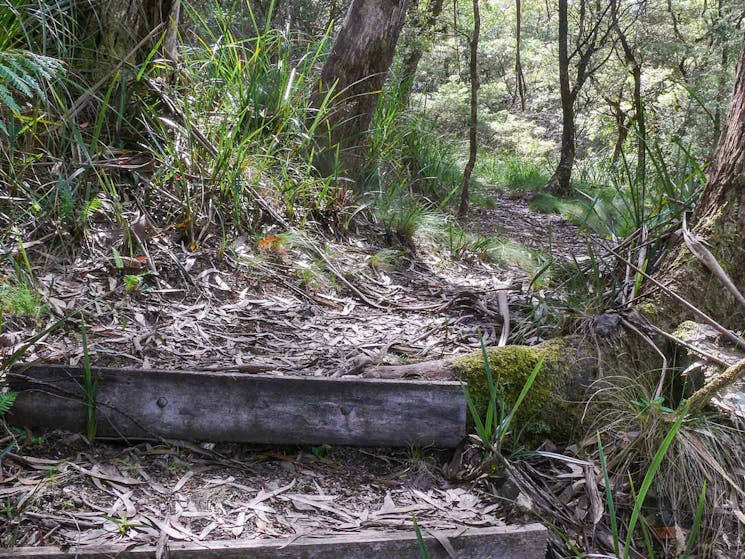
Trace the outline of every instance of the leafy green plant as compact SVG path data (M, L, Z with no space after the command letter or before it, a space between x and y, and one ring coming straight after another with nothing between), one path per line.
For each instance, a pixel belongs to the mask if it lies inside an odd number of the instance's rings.
M129 530L133 528L142 527L146 526L144 524L131 522L125 511L121 517L117 517L109 515L103 515L104 519L105 519L115 525L119 534L126 535Z
M143 276L141 275L128 274L123 276L123 280L125 288L125 292L130 293L138 291L142 284Z
M540 359L526 380L516 400L508 410L498 372L496 378L493 374L484 342L482 336L480 343L489 394L485 416L481 417L474 399L466 385L462 387L480 444L486 452L501 453L503 445L507 437L511 435L513 445L517 445L518 437L511 429L513 420L524 399L530 390L543 366L544 358Z
M40 305L37 293L25 283L16 281L10 282L4 281L0 281L0 316L4 313L35 316L40 310Z
M0 395L0 417L7 413L15 402L17 397L17 393L13 392L2 392Z
M383 249L373 253L370 257L369 264L371 268L386 272L393 270L398 264L404 254L403 251L391 249Z
M48 56L43 56L26 50L16 49L0 49L0 105L10 112L14 119L22 122L24 110L21 105L24 101L36 98L42 101L46 100L46 86L65 71L61 61ZM0 117L0 133L9 135L10 131L4 121Z
M327 444L320 445L311 447L311 452L317 459L322 460L326 459L332 451L333 447Z

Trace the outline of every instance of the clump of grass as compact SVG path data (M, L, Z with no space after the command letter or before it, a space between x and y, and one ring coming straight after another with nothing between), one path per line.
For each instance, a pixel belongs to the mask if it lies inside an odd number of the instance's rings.
M150 132L146 143L160 163L153 181L152 199L175 199L176 204L169 203L168 221L184 224L185 235L190 242L210 222L220 222L225 237L229 226L257 233L268 220L278 224L288 220L304 224L314 220L338 224L337 215L345 209L343 181L332 171L329 176L320 177L315 168L319 161L316 139L325 125L334 96L317 101L313 94L317 70L327 46L328 34L314 41L289 29L276 29L254 22L255 35L244 38L234 28L234 22L241 19L234 12L217 9L208 20L191 7L187 11L197 41L183 47L183 69L179 76L179 92L163 95L153 88L149 76L160 71L157 63L140 71L142 83L149 84L139 100ZM170 103L175 109L164 118L164 112Z
M431 121L401 106L399 102L398 88L403 86L394 80L380 96L369 134L367 164L360 172L359 181L363 191L384 191L394 184L397 188L424 199L433 205L445 206L459 190L462 180L462 166L458 162L456 146L442 137Z
M545 186L550 177L546 166L543 161L507 153L503 153L490 157L480 157L476 167L475 174L488 182L498 187L520 192L529 191L535 191Z
M451 258L458 260L473 258L488 262L494 262L507 266L515 266L531 274L539 268L544 258L540 253L521 244L501 237L476 235L465 232L452 221L448 221L446 227L438 233L437 240L446 247Z
M535 211L542 213L554 213L563 215L575 222L582 223L586 220L588 210L587 206L580 201L563 199L546 192L537 192L532 197L530 203L530 207Z
M405 245L412 245L416 236L420 235L427 238L436 238L441 232L446 218L401 189L400 185L392 185L384 192L380 194L374 204L373 213L377 221L383 226L387 240L391 243L395 242Z
M739 521L722 511L740 510L745 502L745 494L737 480L738 474L745 466L745 451L741 443L743 430L708 411L689 410L685 402L678 404L672 395L654 396L657 371L651 371L636 378L608 377L596 383L592 408L599 411L595 423L598 443L596 451L606 482L606 503L617 553L620 545L620 556L628 557L630 548L644 545L646 558L657 556L648 536L654 528L674 526L688 535L680 557L689 556L695 550L703 556L709 556L717 545L717 534L729 532Z
M458 165L455 149L453 144L442 139L441 135L436 133L432 124L422 118L411 114L406 127L404 158L411 178L413 191L440 203L445 205L458 192L462 182L462 166Z
M487 249L490 258L495 261L508 265L516 266L532 275L541 267L546 258L541 252L514 241L500 237L490 237L490 242Z

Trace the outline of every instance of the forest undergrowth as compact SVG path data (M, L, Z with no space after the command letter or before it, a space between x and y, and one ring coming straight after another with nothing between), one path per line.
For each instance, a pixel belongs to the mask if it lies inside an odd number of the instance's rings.
M344 90L317 96L317 78L333 37L331 27L318 37L276 27L251 12L203 11L185 3L179 62L162 58L158 42L141 59L127 58L94 82L78 62L95 58L85 41L74 40L78 21L71 3L49 5L45 11L25 11L21 1L0 3L0 369L35 361L325 376L357 375L369 366L396 365L479 352L482 344L535 346L550 339L574 336L591 341L599 359L620 361L624 354L601 356L599 338L631 338L639 352L622 367L599 375L585 403L581 437L560 446L549 438L520 436L529 426L512 426L510 405L495 389L481 431L448 461L436 452L411 450L409 456L372 451L372 457L319 447L292 452L259 451L260 460L232 447L220 456L212 447L132 447L118 471L153 468L182 490L202 454L224 469L232 460L265 461L276 480L271 498L288 506L303 500L290 491L288 472L329 469L330 479L350 463L352 471L374 464L368 477L343 475L345 501L333 514L346 521L368 494L368 509L390 510L381 478L411 490L402 506L427 501L415 492L441 489L449 511L446 521L435 514L444 504L418 516L419 524L473 525L469 502L481 518L544 521L555 557L734 557L744 551L742 471L745 470L742 426L714 410L692 412L681 406L695 388L687 378L692 358L664 340L635 310L657 288L649 280L706 182L706 166L681 144L661 146L649 141L643 173L623 151L613 163L601 155L580 162L571 196L559 197L541 191L549 177L544 160L483 147L472 181L472 211L466 217L455 216L464 160L461 144L422 108L400 104L402 82L393 73L381 94L361 165L351 172L343 166L343 154L327 148L331 118L345 100ZM114 536L149 542L151 530L132 518L124 496L121 508L110 515L51 488L66 478L83 486L100 465L116 460L106 448L55 434L46 441L2 425L0 458L8 456L28 472L62 467L45 463L48 449L83 454L84 466L52 471L37 495L4 481L2 546L72 542L73 530L60 519L52 530L42 521L50 504L83 514L77 518L99 530L90 542L110 542ZM196 522L187 532L237 537L245 533L232 526ZM298 525L257 522L258 532L274 537L291 535ZM251 476L219 470L227 484L251 486ZM0 416L11 409L14 395L2 391ZM400 529L411 519L399 510Z

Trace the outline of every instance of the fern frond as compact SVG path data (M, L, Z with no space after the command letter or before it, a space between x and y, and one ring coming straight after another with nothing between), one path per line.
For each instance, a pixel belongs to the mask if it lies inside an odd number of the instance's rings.
M24 79L27 75L27 70L23 68L18 68L18 61L12 57L1 57L6 59L0 62L0 77L7 83L8 83L25 96L30 98L32 95L32 90Z
M21 100L36 96L42 100L46 99L44 86L64 72L64 65L60 60L36 54L29 51L13 49L4 51L0 50L0 109L5 108L16 115L21 112ZM8 131L4 122L0 121L0 134L7 135Z
M65 73L65 67L62 61L51 57L39 55L34 53L29 53L36 63L37 67L37 72L42 80L49 81L57 78Z
M64 72L64 65L60 60L22 50L8 50L0 53L0 82L10 86L26 97L31 97L35 93L44 98L42 82L48 82L57 77Z
M39 76L41 68L31 57L15 56L7 58L7 62L16 70L16 75L19 81L26 85L26 90L19 88L28 98L32 96L32 90L42 97L43 92L37 76Z
M11 111L15 113L19 113L21 109L17 102L15 100L10 90L0 81L0 105L5 105Z
M6 392L4 393L0 393L0 416L1 416L8 412L14 403L17 397L17 393L13 392Z

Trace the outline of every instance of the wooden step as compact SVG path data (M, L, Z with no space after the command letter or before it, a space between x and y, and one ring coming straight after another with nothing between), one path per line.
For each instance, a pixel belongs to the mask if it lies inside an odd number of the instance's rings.
M300 444L322 444L368 446L415 446L455 447L465 435L466 403L460 384L456 382L434 381L258 376L243 373L130 369L94 367L90 370L96 386L95 412L97 436L107 438L142 439L181 439L202 441L260 443L277 445ZM55 365L17 367L7 374L10 389L20 394L6 419L12 424L22 427L86 432L86 397L83 368Z
M259 540L247 541L231 540L193 543L187 542L168 542L166 558L173 559L364 559L422 558L415 532L409 533L375 533L367 532L330 537L304 537L287 540ZM450 559L453 555L459 559L544 559L547 545L547 530L540 523L523 526L513 526L451 530L422 534L430 559ZM157 550L152 546L135 547L119 545L100 547L71 547L64 550L57 547L21 548L0 551L0 559L111 559L155 559Z

